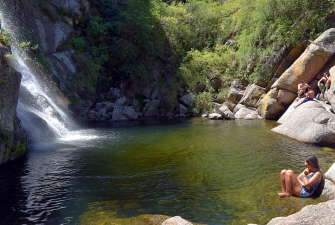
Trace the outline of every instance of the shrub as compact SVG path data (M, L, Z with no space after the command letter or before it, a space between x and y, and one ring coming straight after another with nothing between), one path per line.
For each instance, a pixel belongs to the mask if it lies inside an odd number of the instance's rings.
M76 37L78 38L73 38L71 42L73 47L74 47L74 49L80 52L82 52L85 48L85 42L83 38L81 37Z
M206 112L210 112L212 109L212 95L208 92L201 92L203 93L199 93L196 97L196 99L193 103L192 110L193 113L198 114Z

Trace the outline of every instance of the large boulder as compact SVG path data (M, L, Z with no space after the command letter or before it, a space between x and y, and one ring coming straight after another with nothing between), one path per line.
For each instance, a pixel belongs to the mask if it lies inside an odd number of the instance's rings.
M323 103L316 100L314 101L309 101L295 108L294 107L299 101L294 101L293 103L285 113L278 121L278 122L282 124L272 129L272 131L285 135L303 142L315 144L325 146L335 146L335 115L327 110L327 106Z
M265 94L265 90L264 88L254 84L250 84L245 91L244 95L240 101L239 104L242 104L248 107L256 107L258 101L263 94Z
M238 103L243 96L245 88L241 82L242 81L236 80L232 82L226 98L226 101L229 102L236 104Z
M258 115L257 111L249 108L243 105L239 104L238 104L234 110L234 117L237 119L262 119L262 117Z
M335 66L333 66L329 71L331 79L332 83L331 81L330 89L326 92L324 98L325 96L325 99L329 102L333 109L335 109ZM333 62L335 65L335 58Z
M296 213L286 217L277 217L271 220L268 224L269 225L305 225L310 224L317 225L334 224L335 218L334 210L335 208L335 200L331 200L326 202L320 203L317 205L309 205L305 207L300 211Z
M143 110L143 115L146 116L154 116L158 115L158 109L161 103L160 100L154 100L156 99L149 100L151 99L146 99L145 102L146 102L144 107Z
M324 175L325 177L333 182L335 182L335 162L328 170Z
M259 112L262 117L270 119L276 119L280 117L285 111L288 105L283 102L280 95L275 95L272 90L275 89L277 94L280 90L286 90L291 92L294 94L297 90L297 86L303 78L308 84L315 77L335 52L335 27L326 31L311 44L307 47L303 54L288 68L272 86L270 91L268 93L262 100L260 104L260 108Z
M221 115L226 119L228 120L233 119L235 119L234 115L230 110L228 106L224 104L213 103L214 109L214 113L217 113Z
M196 96L190 93L188 93L184 95L179 98L178 101L179 103L184 105L185 107L189 108L192 104L196 97Z

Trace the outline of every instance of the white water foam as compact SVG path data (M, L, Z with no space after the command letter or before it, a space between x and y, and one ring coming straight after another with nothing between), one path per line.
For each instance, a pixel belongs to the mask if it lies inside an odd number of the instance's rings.
M64 141L87 140L93 139L97 137L88 133L85 131L75 130L76 125L70 118L66 109L68 104L64 102L64 97L55 92L55 86L49 79L47 74L39 73L42 69L36 68L37 64L21 49L14 44L11 47L13 57L9 57L9 64L22 75L19 100L17 110L18 116L22 122L22 126L28 133L33 143L48 142L58 140ZM20 40L14 35L18 33L19 28L11 24L8 17L5 19L0 9L1 28L5 30L11 35L12 40L17 44Z

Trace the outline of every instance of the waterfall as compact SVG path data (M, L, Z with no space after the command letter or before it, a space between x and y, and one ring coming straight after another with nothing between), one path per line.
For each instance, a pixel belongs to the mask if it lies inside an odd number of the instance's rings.
M22 123L22 127L27 131L33 143L46 143L54 141L56 139L70 141L84 138L82 135L84 132L76 131L77 127L71 118L69 111L67 110L69 102L51 80L49 75L44 73L44 72L34 60L23 50L15 45L10 45L13 57L9 57L9 64L22 75L20 90L19 100L17 108L17 113ZM15 26L9 16L5 17L0 6L1 28L7 31L15 43L19 43L21 41L18 37L20 28ZM94 138L94 136L85 136L86 139Z
M44 74L40 71L33 68L24 52L19 50L18 48L13 47L12 52L14 57L10 64L22 75L19 101L17 109L17 113L22 122L22 125L28 132L33 141L38 142L48 140L48 139L59 138L69 135L70 129L74 127L74 125L66 111L67 104L66 99L61 96L57 96L57 90L52 82L48 81Z

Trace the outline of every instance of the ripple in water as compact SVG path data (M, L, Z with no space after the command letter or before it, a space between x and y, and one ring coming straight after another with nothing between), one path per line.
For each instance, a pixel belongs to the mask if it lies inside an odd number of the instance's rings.
M277 124L267 121L210 121L197 118L179 124L104 128L97 128L69 133L69 136L51 143L45 143L30 150L24 162L10 175L4 170L0 172L0 197L4 200L0 206L7 209L8 213L3 222L11 218L13 222L24 224L96 224L100 223L131 224L140 224L140 216L146 214L158 214L170 216L178 215L195 223L212 224L245 224L250 223L265 224L277 216L284 216L298 211L307 204L316 204L322 200L291 198L279 199L276 193L280 190L279 171L284 168L291 168L297 171L303 171L303 159L306 154L316 154L320 160L321 167L328 169L334 160L334 152L330 149L304 144L276 134L269 130ZM12 191L2 182L2 180L14 186ZM10 176L15 176L14 180L10 182Z

